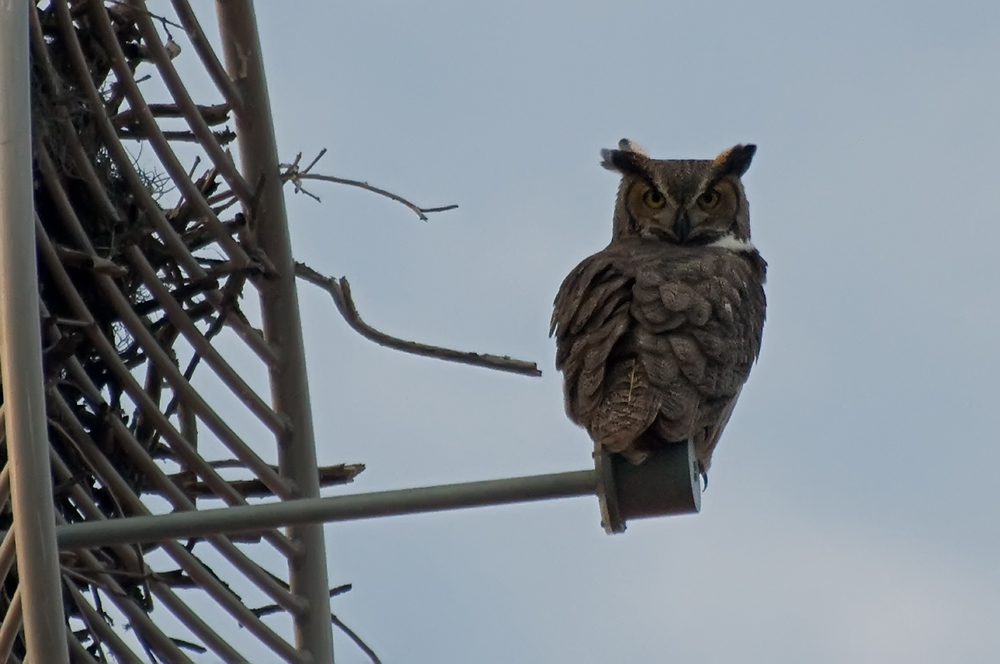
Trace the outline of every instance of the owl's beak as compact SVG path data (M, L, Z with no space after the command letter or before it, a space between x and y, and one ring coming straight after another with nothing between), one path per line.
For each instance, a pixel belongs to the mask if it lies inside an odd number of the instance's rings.
M673 226L674 233L680 242L685 241L691 230L691 225L689 217L686 210L681 210Z

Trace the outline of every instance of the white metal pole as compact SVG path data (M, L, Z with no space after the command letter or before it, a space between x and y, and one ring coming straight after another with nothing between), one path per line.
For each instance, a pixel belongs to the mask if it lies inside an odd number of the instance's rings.
M35 664L69 664L56 543L43 382L35 246L32 171L28 1L24 0L0 0L0 350L13 516L19 581L28 659Z
M129 543L142 543L225 533L255 532L263 528L295 525L338 522L441 511L558 499L594 494L597 489L597 475L593 469L561 473L327 497L301 499L263 504L234 506L224 508L176 512L160 515L139 516L63 525L57 529L60 548L69 549Z
M242 171L247 182L259 183L255 208L251 211L250 228L259 246L273 263L278 274L273 278L260 280L262 319L265 338L281 356L280 366L270 369L272 401L276 410L289 418L293 433L279 442L278 457L280 473L294 481L302 498L319 497L316 451L294 266L282 184L279 175L277 147L253 0L215 0L227 71L242 96L242 107L234 110ZM329 602L325 539L322 525L313 523L288 528L288 536L301 545L302 553L289 563L289 589L309 602L309 610L294 616L297 647L310 653L317 662L332 664L334 657Z

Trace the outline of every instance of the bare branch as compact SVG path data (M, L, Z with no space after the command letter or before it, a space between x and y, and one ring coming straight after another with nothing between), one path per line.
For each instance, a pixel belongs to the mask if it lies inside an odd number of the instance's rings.
M186 131L162 131L161 133L167 141L175 141L196 143L201 140L192 132ZM123 140L128 140L143 141L149 138L143 129L139 128L135 129L123 129L118 130L118 136ZM236 134L228 128L224 130L211 132L220 145L226 145L232 142L236 138Z
M197 105L196 107L206 124L210 126L221 124L229 120L230 105L226 103L212 105ZM184 116L177 104L149 104L145 106L154 117L168 117L177 118ZM117 128L128 128L139 123L139 114L133 109L127 109L112 117L111 122Z
M301 173L304 174L309 173L314 165L326 154L328 148L323 148L311 162L307 165L305 169L302 169Z
M261 607L249 609L257 618L281 612L285 609L277 604L269 604ZM345 584L329 589L328 594L330 598L346 593L352 589L352 584ZM285 589L289 589L289 584L278 577L271 575L274 580Z
M344 584L329 590L329 597L334 597L345 593L353 589L353 584Z
M371 327L361 319L351 297L349 282L344 278L338 279L324 276L303 263L296 262L296 275L326 290L331 296L336 307L350 327L366 338L380 345L413 354L443 360L536 377L542 375L536 363L498 355L459 351L396 338L383 333Z
M357 475L365 469L364 464L337 464L330 466L324 466L317 469L320 487L345 484L352 482ZM168 476L170 480L186 493L194 496L211 498L218 497L205 483L200 481L195 473L189 470L185 470ZM259 479L250 479L246 480L231 480L227 483L243 496L247 498L272 495L270 491ZM229 467L228 463L222 462L210 463L214 467L218 468ZM156 488L150 488L150 493L157 493ZM243 467L241 463L236 466Z
M169 30L166 30L166 26L169 25L184 30L183 26L160 15L155 14L147 10L140 10L152 18L160 21L163 25L166 32L169 36ZM113 5L119 5L124 11L132 11L136 10L136 7L127 4L121 0L110 0Z
M92 271L99 274L104 274L116 278L124 277L129 274L126 269L110 260L59 245L56 245L56 252L63 264Z
M373 664L381 664L381 661L370 647L352 630L346 625L335 615L331 613L331 622L343 631L345 635L353 641L370 659Z
M417 214L420 219L424 221L428 220L427 214L457 209L458 205L452 205L428 208L420 207L400 196L362 181L340 178L334 176L315 174L309 172L312 168L326 153L325 147L309 164L305 169L299 169L299 163L303 154L299 153L291 164L282 164L281 167L285 169L281 174L282 182L292 182L296 193L303 193L321 202L318 196L306 190L302 185L302 180L317 180L357 187L388 198L404 205Z

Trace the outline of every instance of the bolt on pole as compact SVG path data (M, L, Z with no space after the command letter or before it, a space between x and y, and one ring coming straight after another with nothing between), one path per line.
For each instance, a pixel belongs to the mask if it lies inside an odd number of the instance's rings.
M43 381L36 261L32 171L29 36L29 4L23 0L0 1L0 346L7 445L19 588L22 606L26 647L29 659L36 664L69 664L56 542Z

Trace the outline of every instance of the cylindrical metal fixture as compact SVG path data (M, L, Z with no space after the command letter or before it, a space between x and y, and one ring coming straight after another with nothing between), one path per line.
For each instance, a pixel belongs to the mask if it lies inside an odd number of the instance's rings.
M0 1L0 349L6 429L19 590L23 610L25 642L31 662L57 664L69 662L55 534L55 513L52 496L43 377L35 241L32 171L28 1Z
M612 454L600 445L595 446L595 462L599 479L598 490L603 526L609 534L624 532L628 519L695 513L700 510L701 489L699 472L693 442L689 441L685 444L673 444L651 452L643 462L637 465L617 454Z

